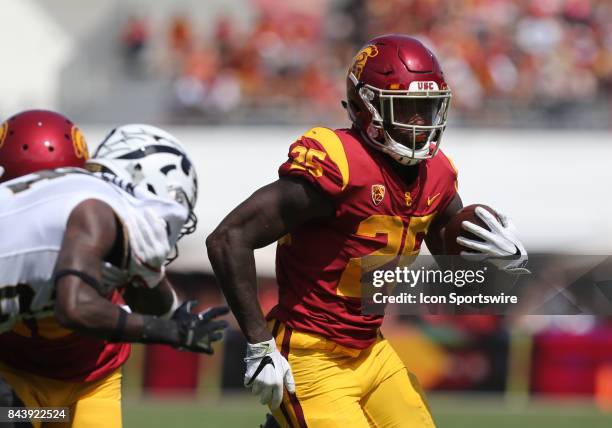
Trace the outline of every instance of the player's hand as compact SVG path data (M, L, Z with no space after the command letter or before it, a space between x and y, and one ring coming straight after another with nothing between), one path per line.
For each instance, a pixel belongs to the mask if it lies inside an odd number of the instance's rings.
M472 233L482 239L483 241L466 238L462 236L457 237L457 243L471 250L462 252L462 256L469 260L478 261L487 261L506 273L519 275L531 273L526 267L528 256L525 248L518 238L516 232L516 228L508 216L498 212L499 220L487 210L481 207L477 207L474 212L486 225L488 229L468 221L462 221L462 229Z
M295 393L295 382L288 361L282 356L278 350L274 339L268 341L255 344L247 343L247 351L245 360L246 364L246 371L244 381L245 387L250 388L253 394L259 396L260 404L269 405L272 410L276 409L280 406L283 396L283 386L286 387L289 393Z
M179 331L179 343L178 348L184 350L209 354L213 354L212 343L223 339L223 333L228 325L227 321L216 319L220 316L227 314L229 311L229 307L214 307L199 313L192 313L192 309L198 303L194 299L183 303L174 313L171 318L173 321L177 322Z
M143 285L150 288L156 287L163 279L165 272L164 264L171 251L166 226L166 222L150 209L145 209L143 213L133 213L126 221L128 229L131 253L129 270L130 276L130 283L133 285Z

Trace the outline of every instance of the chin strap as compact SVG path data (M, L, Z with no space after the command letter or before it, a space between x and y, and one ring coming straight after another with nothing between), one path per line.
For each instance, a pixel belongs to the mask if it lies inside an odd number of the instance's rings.
M411 166L415 165L424 160L429 158L417 158L406 155L404 155L394 152L390 149L390 145L402 145L396 141L383 129L384 138L387 144L383 145L385 154L386 153L396 161L402 165ZM429 151L429 142L427 145L427 151ZM414 156L415 151L411 150Z
M362 137L368 145L390 157L393 160L405 166L413 166L418 164L422 159L416 159L405 156L400 155L389 150L389 148L384 144L375 140L375 138L369 135L371 133L378 132L378 129L371 124L370 124L368 128L368 134L365 133L360 129L356 127Z

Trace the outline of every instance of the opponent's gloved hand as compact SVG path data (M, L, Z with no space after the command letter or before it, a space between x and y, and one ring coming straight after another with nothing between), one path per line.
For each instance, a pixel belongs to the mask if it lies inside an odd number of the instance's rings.
M268 404L272 410L276 409L280 406L283 396L283 386L286 387L289 393L295 393L295 382L288 361L282 356L278 350L274 339L267 341L254 344L247 343L247 351L245 360L246 364L246 369L244 381L245 387L250 388L253 394L259 396L261 404Z
M164 264L172 250L169 242L167 233L166 222L153 211L150 209L146 209L141 213L134 213L126 219L128 230L131 254L130 255L130 264L128 269L130 277L129 282L133 285L142 285L151 288L156 287L162 280L165 274L165 269Z
M197 304L197 300L191 300L183 303L174 313L170 319L178 324L179 342L177 348L184 350L209 354L213 354L212 342L221 340L223 336L223 331L229 326L226 320L217 320L216 318L229 312L229 307L214 307L199 313L192 313L192 308Z
M477 207L474 212L486 225L489 230L473 223L468 221L462 221L462 229L472 233L482 239L482 241L466 238L462 236L456 238L457 243L476 252L465 251L461 252L462 256L469 260L478 261L487 261L503 271L512 274L530 274L529 270L525 268L528 258L526 250L516 235L516 228L508 216L498 212L499 220L487 210L481 207Z

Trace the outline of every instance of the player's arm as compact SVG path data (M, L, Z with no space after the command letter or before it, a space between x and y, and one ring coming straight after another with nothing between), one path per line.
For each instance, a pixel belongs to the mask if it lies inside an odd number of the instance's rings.
M426 244L432 255L436 256L443 255L445 251L444 247L443 230L452 217L456 215L463 207L462 201L458 193L457 193L442 212L436 217L430 226L427 234L425 237Z
M137 215L126 216L122 219L125 226L118 229L126 235L116 237L115 242L116 251L113 251L117 257L111 257L102 267L102 280L107 288L124 288L122 296L125 301L134 312L145 314L169 317L178 307L178 299L172 286L165 275L165 266L167 258L172 250L168 237L166 222L150 209L145 209ZM125 253L129 248L129 255L118 256ZM127 266L123 269L116 266Z
M218 281L237 320L249 343L257 343L269 340L273 337L266 327L266 323L258 299L254 250L269 245L288 233L297 226L311 220L333 215L335 210L331 200L306 181L298 179L286 177L259 189L226 217L206 240L208 255Z
M284 387L291 393L295 393L295 384L288 362L279 352L271 333L267 330L263 312L258 302L254 250L265 246L277 240L299 225L312 220L333 215L335 210L332 202L326 196L305 180L286 177L260 189L230 213L207 239L208 255L219 283L236 318L248 341L245 361L246 367L244 382L245 386L258 396L261 404L269 404L272 409L278 408L281 403Z
M122 295L127 305L135 312L142 314L161 316L166 316L171 314L177 307L178 301L174 290L168 279L164 277L160 283L155 288L127 286Z
M211 342L219 339L226 322L213 319L223 313L222 309L215 308L210 312L199 314L191 314L192 302L185 304L179 308L169 320L146 315L128 313L102 296L101 269L102 262L111 252L118 237L118 223L113 210L106 204L97 200L88 200L78 205L70 215L55 270L56 290L55 315L60 324L75 331L113 341L155 343L163 343L200 352L212 352Z

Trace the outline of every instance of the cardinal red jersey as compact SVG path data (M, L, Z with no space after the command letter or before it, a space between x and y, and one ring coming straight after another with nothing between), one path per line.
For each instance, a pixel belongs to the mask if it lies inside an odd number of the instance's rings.
M59 380L73 382L83 382L96 381L108 376L124 364L130 354L130 345L126 343L112 343L92 337L78 334L61 327L53 317L38 319L28 319L14 326L13 330L0 334L0 361L12 367L36 375ZM119 293L115 291L112 295L111 302L122 305L123 301Z
M377 258L364 258L368 256L383 256L387 259L399 256L415 257L419 252L423 238L436 215L444 210L457 193L457 173L451 162L440 150L434 158L419 163L417 177L412 183L405 183L392 168L390 158L367 145L357 131L350 129L313 128L291 146L288 159L279 169L279 177L295 177L308 181L331 199L335 206L335 217L309 222L296 228L280 240L277 249L276 270L279 287L279 303L267 316L282 321L294 329L321 335L341 345L362 350L374 342L383 320L382 316L362 314L360 296L362 263Z

